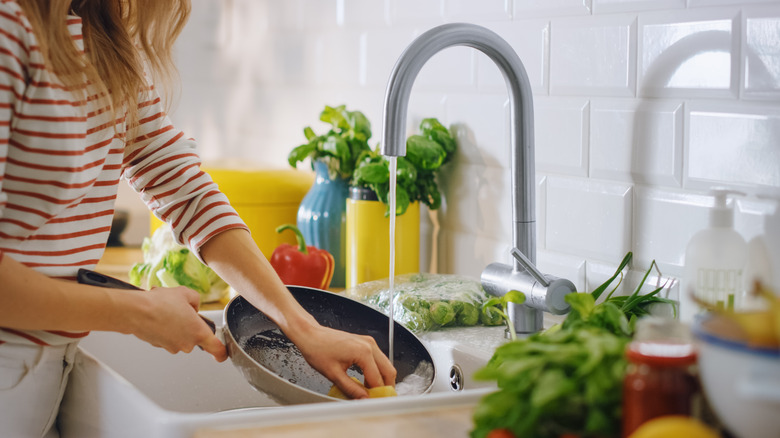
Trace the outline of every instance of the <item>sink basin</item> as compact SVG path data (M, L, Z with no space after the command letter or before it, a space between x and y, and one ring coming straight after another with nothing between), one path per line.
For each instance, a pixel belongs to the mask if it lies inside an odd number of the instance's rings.
M310 419L375 412L401 412L423 407L471 404L495 388L494 382L476 382L470 376L487 362L496 346L503 342L503 327L469 327L429 333L421 337L432 356L438 376L429 394L352 402L281 406L264 394L252 388L230 361L218 363L207 353L197 350L189 354L172 355L162 349L153 347L133 336L106 332L95 332L83 340L78 358L79 364L73 372L60 413L60 432L63 437L189 437L197 430L205 428L236 427L240 425L271 425ZM203 315L222 325L222 314L218 311L206 311Z

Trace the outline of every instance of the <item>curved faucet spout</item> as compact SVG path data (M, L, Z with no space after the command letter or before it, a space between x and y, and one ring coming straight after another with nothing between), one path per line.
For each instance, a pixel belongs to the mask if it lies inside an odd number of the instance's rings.
M462 23L454 23L436 27L419 36L400 56L391 73L385 95L383 135L380 152L386 156L406 156L405 134L408 103L414 80L423 66L433 55L446 48L454 46L466 46L478 49L494 61L504 76L509 91L511 126L510 138L511 146L511 182L514 192L512 201L513 217L513 244L534 263L536 255L535 240L535 190L533 98L530 83L522 62L509 44L495 33L483 27Z
M511 182L512 186L513 246L522 252L531 264L536 263L535 180L533 101L531 86L525 69L520 59L508 43L492 31L476 25L461 23L453 23L436 27L422 34L406 48L396 63L391 73L385 95L383 135L381 145L381 153L386 156L406 156L405 134L408 102L414 81L424 64L437 53L446 48L454 46L465 46L477 49L492 59L504 76L510 97ZM488 293L501 296L518 283L513 278L527 273L518 261L514 261L511 267L493 263L483 274L482 283ZM541 310L550 310L543 304L538 306L534 303L550 301L544 297L531 297L529 306L523 305L518 311L527 315L514 320L515 329L519 332L531 332L541 330ZM495 265L500 265L499 269L490 269ZM547 295L547 288L543 287L543 294ZM534 285L523 280L524 285Z

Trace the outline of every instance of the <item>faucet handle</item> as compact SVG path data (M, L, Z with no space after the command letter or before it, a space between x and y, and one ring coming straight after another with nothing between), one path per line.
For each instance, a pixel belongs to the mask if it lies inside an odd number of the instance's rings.
M550 283L548 280L524 254L517 248L513 247L510 251L511 255L525 268L528 273L536 279L539 283L545 287L549 287Z

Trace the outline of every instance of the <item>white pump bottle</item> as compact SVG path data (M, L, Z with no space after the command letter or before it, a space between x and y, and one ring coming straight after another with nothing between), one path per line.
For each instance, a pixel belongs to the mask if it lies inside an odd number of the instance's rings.
M709 227L698 232L691 239L687 247L685 256L684 281L680 298L680 319L684 322L690 322L701 309L691 298L691 294L707 302L726 307L739 307L744 291L743 273L747 257L747 242L733 227L734 219L733 205L728 202L728 195L742 193L724 189L713 189L711 192L715 199L715 205L710 212Z

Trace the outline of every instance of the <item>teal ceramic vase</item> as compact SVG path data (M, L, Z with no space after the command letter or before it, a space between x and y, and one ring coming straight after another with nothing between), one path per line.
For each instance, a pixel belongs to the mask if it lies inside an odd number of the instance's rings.
M346 226L346 200L349 195L348 179L331 179L328 174L327 165L320 161L314 161L315 179L314 183L309 191L304 197L300 205L297 216L297 225L304 237L307 244L326 250L333 255L335 264L331 287L340 288L345 287L346 252L345 248Z

